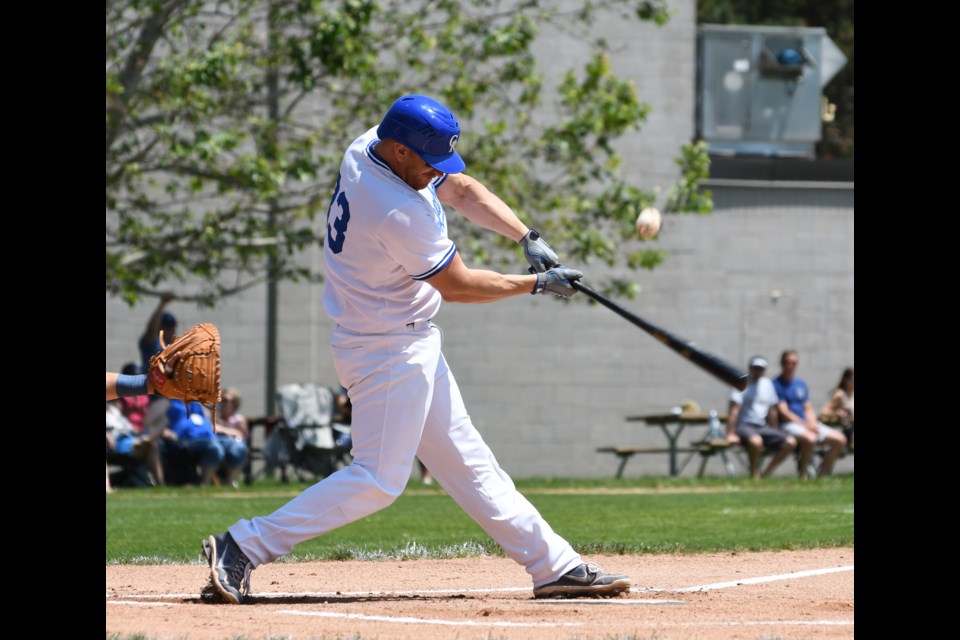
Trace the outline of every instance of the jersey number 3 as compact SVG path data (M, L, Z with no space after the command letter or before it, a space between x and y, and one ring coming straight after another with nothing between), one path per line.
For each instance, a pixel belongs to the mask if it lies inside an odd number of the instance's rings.
M350 216L349 204L345 193L340 190L341 177L339 173L333 195L331 199L327 214L327 243L329 247L334 254L338 254L342 252ZM333 207L335 203L339 206L341 213L331 224L331 215Z

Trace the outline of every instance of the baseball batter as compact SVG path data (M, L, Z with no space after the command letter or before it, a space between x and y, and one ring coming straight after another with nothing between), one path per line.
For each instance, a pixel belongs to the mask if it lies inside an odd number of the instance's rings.
M230 603L241 603L249 591L250 571L291 551L294 546L389 506L405 488L417 456L449 494L532 578L534 597L610 596L630 590L628 576L608 574L585 562L518 491L472 423L454 377L441 351L442 331L433 321L443 300L470 303L490 302L521 294L574 295L573 284L583 273L560 266L557 254L502 201L479 182L461 173L466 166L456 150L460 132L458 122L447 107L426 95L406 95L394 102L380 124L354 140L344 155L327 214L324 305L336 325L331 337L331 352L340 379L352 402L353 463L320 481L268 516L240 520L222 534L208 536L203 545L215 586ZM448 234L444 204L450 205L475 224L521 243L533 274L511 275L466 267Z

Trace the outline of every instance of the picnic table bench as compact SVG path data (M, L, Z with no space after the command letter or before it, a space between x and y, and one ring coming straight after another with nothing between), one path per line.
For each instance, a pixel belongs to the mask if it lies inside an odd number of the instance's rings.
M667 439L668 447L630 446L621 445L599 447L595 450L599 453L613 453L618 459L618 467L615 477L620 478L628 461L636 454L668 454L670 461L670 476L677 476L689 463L695 455L700 455L702 459L699 473L702 477L707 462L714 454L721 453L729 475L735 475L735 471L726 454L729 444L725 438L716 437L719 434L709 434L704 438L685 446L679 445L678 438L687 426L709 426L711 419L710 414L701 412L671 412L640 416L626 416L627 422L640 421L651 427L658 427ZM726 415L717 414L717 419L720 424L726 423ZM677 455L686 453L687 457L683 462L678 464Z

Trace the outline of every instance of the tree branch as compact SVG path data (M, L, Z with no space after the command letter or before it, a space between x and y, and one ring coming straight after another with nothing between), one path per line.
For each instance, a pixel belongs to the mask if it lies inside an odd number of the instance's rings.
M157 42L163 34L166 23L175 12L188 2L188 0L168 0L159 10L146 20L135 45L133 47L119 76L119 80L123 90L114 106L107 108L107 120L106 151L108 151L122 130L121 124L123 116L139 82L144 69Z

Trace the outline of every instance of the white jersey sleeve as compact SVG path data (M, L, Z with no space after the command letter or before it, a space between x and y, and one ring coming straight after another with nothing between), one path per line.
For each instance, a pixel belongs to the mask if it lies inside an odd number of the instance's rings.
M373 151L377 141L375 126L353 142L345 154L327 214L326 238L324 247L325 283L323 298L326 310L337 324L355 333L383 333L402 329L407 323L431 319L439 309L442 297L426 280L447 266L457 250L448 236L444 208L437 197L436 188L447 176L441 177L418 192L394 174L387 163Z

